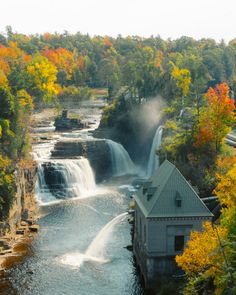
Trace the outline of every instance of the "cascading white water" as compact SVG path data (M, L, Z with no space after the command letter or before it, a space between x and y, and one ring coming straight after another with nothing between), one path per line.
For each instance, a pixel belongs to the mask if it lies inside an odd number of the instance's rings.
M182 117L184 112L184 109L182 109L180 110L179 119L183 118Z
M163 126L159 126L156 131L152 144L151 150L150 152L148 164L147 169L147 177L151 177L154 171L159 168L160 163L159 162L159 157L156 153L156 151L160 148L161 144L163 130Z
M106 140L108 144L110 150L112 163L112 172L113 176L131 175L137 173L137 170L135 166L128 153L121 144L118 143L111 140Z
M70 197L76 197L88 195L90 192L94 191L96 187L94 175L92 169L88 160L82 157L76 160L72 159L50 160L50 162L44 162L39 164L38 176L38 180L36 194L38 198L41 203L47 203L56 200L55 196L59 196ZM49 187L45 179L45 165L49 165L49 167L54 170L48 172L55 175L54 176L52 187ZM55 193L51 193L53 190L53 185L55 186Z
M39 164L38 165L38 174L37 172L38 177L35 188L35 193L36 197L40 204L45 204L53 202L56 200L55 196L52 194L46 183L44 173L44 169L41 163Z
M106 247L106 243L107 243L112 232L115 226L119 223L124 220L128 213L126 212L115 217L102 228L86 250L85 254L79 253L74 253L63 255L60 260L63 264L69 265L73 267L79 268L83 263L85 261L92 261L100 263L105 263L109 261L104 257Z

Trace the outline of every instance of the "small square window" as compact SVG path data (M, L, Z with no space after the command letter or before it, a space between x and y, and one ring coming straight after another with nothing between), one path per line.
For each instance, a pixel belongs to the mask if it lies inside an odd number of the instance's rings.
M182 251L184 248L184 236L182 235L178 235L180 236L175 236L175 251Z
M182 203L182 200L176 200L176 205L177 207L181 207Z
M152 194L148 194L147 197L148 202L152 197L153 195Z

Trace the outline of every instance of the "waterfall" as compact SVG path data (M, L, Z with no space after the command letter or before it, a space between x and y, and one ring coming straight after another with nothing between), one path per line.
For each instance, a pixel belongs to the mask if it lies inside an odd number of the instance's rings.
M157 129L153 140L151 149L148 162L147 171L147 176L150 177L152 176L153 172L157 169L158 169L160 163L159 162L159 157L156 153L156 151L160 148L162 137L163 130L163 126L159 126Z
M55 197L51 192L46 182L44 174L44 169L41 163L38 166L38 171L37 175L38 177L36 183L35 190L35 194L40 204L44 204L53 202L55 201Z
M38 178L36 194L38 198L41 203L47 203L56 199L62 199L82 196L87 195L93 191L94 191L96 187L94 175L92 169L88 160L82 157L79 159L69 159L51 160L47 162L43 162L39 163Z
M136 168L128 153L121 144L115 142L111 140L106 140L108 144L110 151L111 155L112 167L112 172L113 176L117 176L128 175L136 174Z
M182 118L184 111L184 109L181 109L180 111L179 118Z
M128 213L126 212L119 215L114 218L103 227L96 236L88 247L85 253L85 254L80 253L78 252L76 253L66 254L61 257L60 260L61 263L72 266L78 268L86 261L92 261L100 263L105 263L109 261L104 257L106 246L106 244L110 237L115 226L119 223L124 220Z

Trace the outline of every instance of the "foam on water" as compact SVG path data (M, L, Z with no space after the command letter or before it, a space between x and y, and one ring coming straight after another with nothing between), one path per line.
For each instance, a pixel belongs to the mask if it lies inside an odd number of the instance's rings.
M85 262L89 261L99 263L105 263L109 262L109 260L105 258L105 255L106 245L109 239L110 238L115 226L119 223L124 220L128 213L126 212L119 215L114 218L103 227L96 236L88 247L85 253L86 254L79 253L81 252L69 253L64 255L59 259L60 263L65 264L63 265L68 265L74 268L80 268L83 264Z

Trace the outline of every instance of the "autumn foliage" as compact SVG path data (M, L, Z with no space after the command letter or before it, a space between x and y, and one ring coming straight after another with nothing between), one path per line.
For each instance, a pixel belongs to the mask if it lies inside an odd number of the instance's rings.
M192 232L186 248L183 254L176 256L176 261L179 266L189 275L193 275L205 271L207 272L207 275L212 275L220 271L220 267L223 261L223 257L220 252L220 248L218 236L222 240L226 239L227 235L227 230L224 228L218 228L218 235L217 234L215 229L210 222L203 223L203 232L198 232L194 231Z
M206 102L207 104L200 114L197 133L196 133L194 146L198 148L203 148L207 146L211 147L213 151L218 151L222 142L232 127L235 122L235 108L234 101L229 96L229 88L226 82L218 85L214 88L210 87L205 96Z
M43 51L42 54L52 63L56 66L57 70L64 70L68 79L70 79L71 78L73 65L74 64L73 53L70 51L64 48L59 48L55 50L50 50L48 49Z
M217 175L218 183L214 191L220 202L223 207L221 210L221 217L216 226L208 222L204 224L202 232L192 232L186 248L185 249L182 255L176 256L176 262L185 272L189 279L185 294L193 294L193 291L197 282L201 281L202 282L212 280L214 284L214 294L235 294L235 288L234 283L236 279L236 255L235 251L236 237L236 157L227 157L224 159L219 159L217 163L220 171ZM196 292L195 294L200 294Z
M176 86L182 91L182 95L185 96L188 94L191 81L191 77L190 72L188 69L181 69L176 66L174 66L171 74L176 83Z
M29 64L28 63L27 70L29 78L29 83L30 83L33 90L35 90L35 93L42 96L45 100L53 95L58 93L57 87L56 87L55 83L57 78L56 73L57 75L57 70L53 63L52 63L46 58L42 56L35 56Z
M225 174L218 174L218 178L219 182L214 192L220 199L222 204L226 205L228 207L236 207L236 160L235 163L231 169Z

